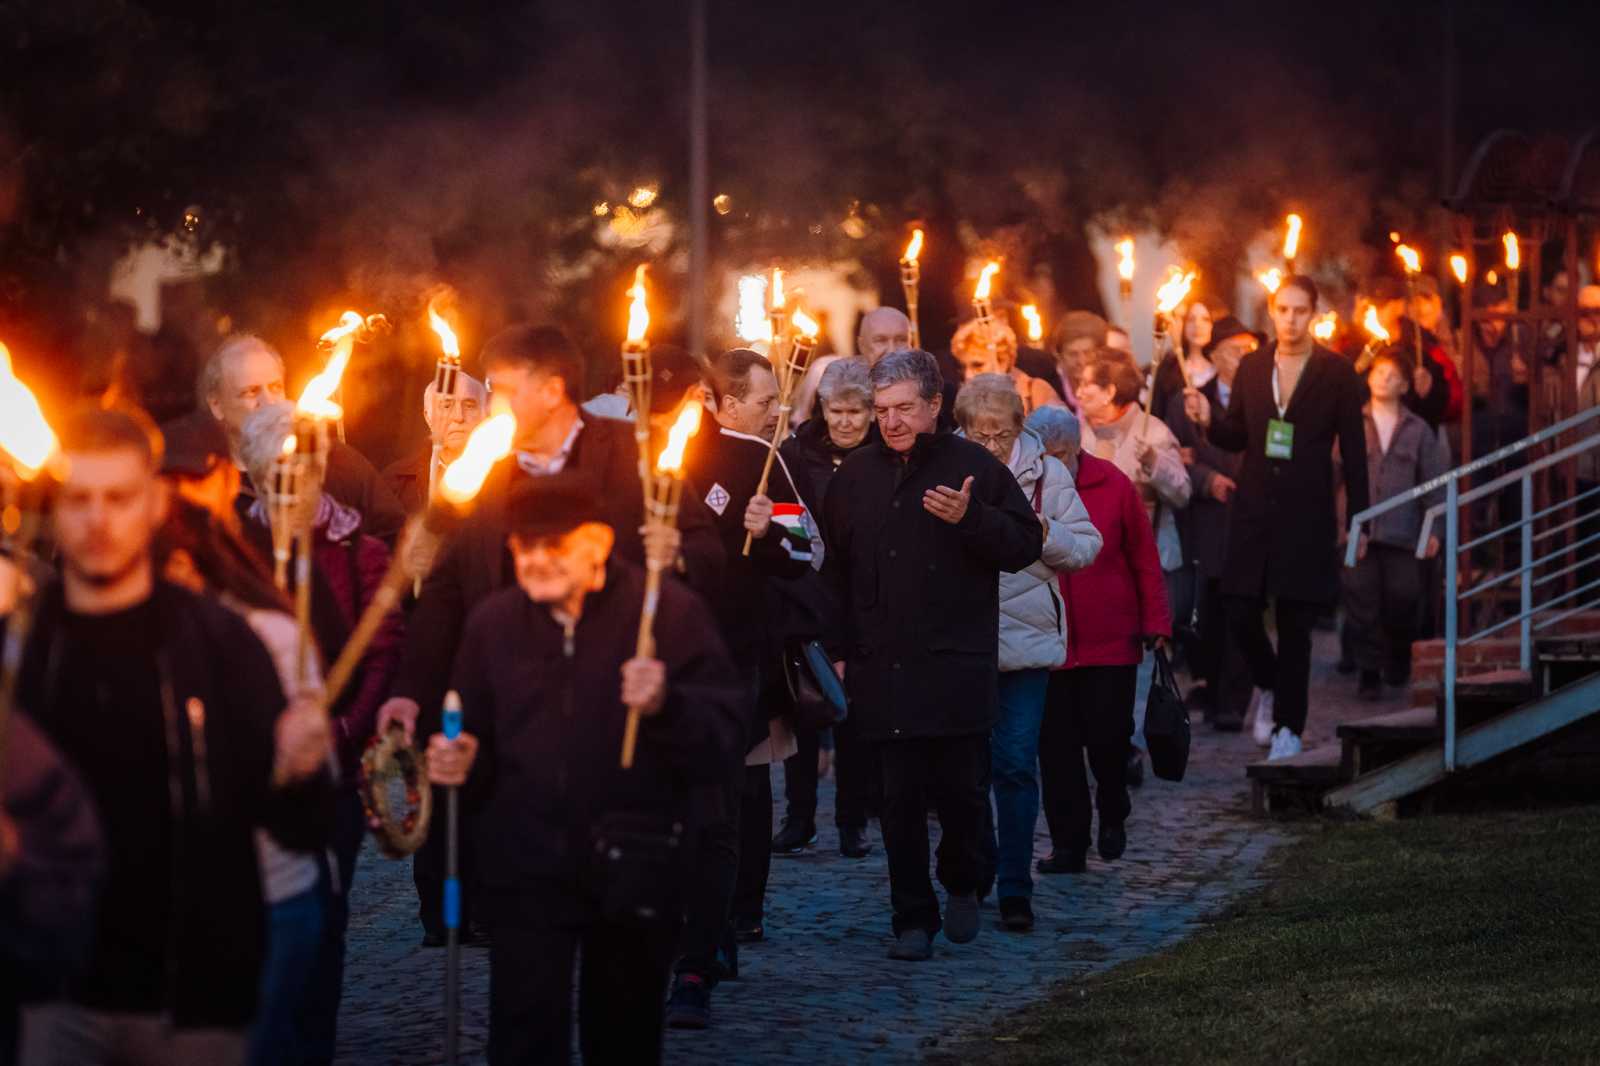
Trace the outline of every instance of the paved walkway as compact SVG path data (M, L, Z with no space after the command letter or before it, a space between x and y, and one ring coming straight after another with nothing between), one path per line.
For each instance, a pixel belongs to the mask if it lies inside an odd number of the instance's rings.
M890 942L886 868L880 840L870 858L855 862L839 857L831 817L831 790L823 797L819 846L807 857L774 859L766 924L769 940L741 952L742 979L718 988L711 1031L669 1034L666 1061L792 1064L913 1062L945 1042L1040 997L1051 985L1161 950L1202 926L1227 900L1258 886L1261 861L1286 835L1282 829L1250 820L1243 765L1258 755L1247 735L1219 735L1198 724L1189 773L1181 785L1150 780L1135 796L1126 857L1104 864L1092 854L1085 876L1041 878L1034 895L1037 929L1027 936L1001 932L990 908L980 938L962 947L937 938L933 961L919 964L894 963L883 957ZM339 1063L396 1066L441 1062L443 952L420 950L409 864L382 860L369 847L356 876ZM1353 700L1354 680L1333 675L1334 640L1319 633L1308 745L1331 738L1336 722L1404 706L1402 692L1377 707ZM464 1060L481 1063L487 1024L486 953L470 948L463 953ZM1041 818L1037 854L1049 851ZM781 779L774 781L781 817Z

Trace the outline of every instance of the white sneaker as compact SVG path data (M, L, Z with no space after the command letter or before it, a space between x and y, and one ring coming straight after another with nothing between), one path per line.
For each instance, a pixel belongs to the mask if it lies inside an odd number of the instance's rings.
M1271 747L1268 761L1275 761L1290 758L1301 754L1303 747L1300 736L1284 727L1280 727L1273 734L1271 740Z
M1257 688L1253 699L1256 709L1253 727L1254 742L1259 746L1264 747L1271 745L1275 726L1274 719L1274 691Z

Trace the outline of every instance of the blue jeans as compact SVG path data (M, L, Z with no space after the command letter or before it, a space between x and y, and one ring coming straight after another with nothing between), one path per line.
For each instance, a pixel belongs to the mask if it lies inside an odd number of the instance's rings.
M998 843L991 845L995 852L998 898L1031 897L1033 885L1031 874L1034 835L1040 807L1037 761L1049 670L1044 668L1002 672L999 676L998 697L999 708L991 739L991 770Z
M308 980L317 959L322 939L324 915L323 889L318 884L307 890L270 906L267 950L261 982L259 1010L250 1035L249 1061L253 1066L300 1061L302 1052L299 1020L305 1008Z

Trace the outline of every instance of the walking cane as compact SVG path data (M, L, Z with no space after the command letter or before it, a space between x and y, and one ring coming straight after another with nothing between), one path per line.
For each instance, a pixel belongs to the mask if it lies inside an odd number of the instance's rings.
M455 1066L458 1059L459 1031L459 962L460 950L459 931L461 911L460 886L458 872L458 786L450 786L447 791L447 836L446 875L443 898L447 941L445 1006L447 1021L445 1055L446 1066ZM463 713L459 694L452 689L446 694L442 717L442 731L446 739L453 741L462 733Z

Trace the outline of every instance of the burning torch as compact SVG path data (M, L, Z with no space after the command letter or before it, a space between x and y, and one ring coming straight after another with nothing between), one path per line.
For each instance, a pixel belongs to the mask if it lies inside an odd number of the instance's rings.
M1420 254L1413 248L1403 243L1396 246L1396 253L1403 263L1407 287L1407 310L1414 326L1415 364L1419 369L1422 365L1422 350L1421 329L1416 310L1416 278L1421 269Z
M972 304L980 335L990 353L991 359L995 361L996 353L990 297L993 278L1000 268L1000 262L992 260L982 268L973 293Z
M1135 274L1135 244L1132 236L1125 237L1114 246L1118 254L1119 296L1123 311L1123 321L1130 321L1133 295L1133 281Z
M782 365L774 364L774 369L778 377L778 394L779 416L755 495L765 495L770 475L779 444L786 438L791 418L793 391L804 376L809 359L817 343L821 326L802 309L797 308L793 315L794 333L788 357ZM753 535L747 532L741 554L748 557L753 541Z
M1515 232L1508 229L1502 237L1505 265L1508 272L1508 293L1512 311L1517 311L1519 306L1520 259L1520 247L1519 240Z
M683 459L687 442L698 430L704 406L691 396L686 401L669 433L667 443L657 460L648 498L645 518L646 524L668 529L676 527L683 486ZM654 627L665 560L649 552L646 561L646 585L641 614L636 651L638 658L653 658L655 651ZM623 769L632 768L640 716L636 709L628 708L620 764Z
M1157 290L1157 304L1153 322L1153 348L1150 366L1151 381L1146 396L1141 431L1141 438L1148 425L1155 389L1156 373L1167 351L1173 347L1173 335L1179 329L1173 314L1187 297L1197 276L1195 271L1186 271L1173 265L1168 268L1168 278ZM1186 389L1191 387L1185 358L1179 343L1175 358Z
M1368 304L1362 322L1363 328L1368 334L1369 340L1356 360L1355 369L1358 374L1364 375L1381 348L1391 340L1391 336L1381 323L1375 305Z
M634 412L634 431L638 454L637 464L643 498L647 506L651 495L651 486L648 468L649 435L652 371L646 336L649 320L644 281L646 265L641 263L636 270L633 284L627 292L630 300L626 335L621 350L624 383L628 386Z
M899 262L902 285L909 322L909 345L914 350L920 348L920 333L918 321L918 300L920 280L920 264L919 259L924 243L924 230L916 227Z
M788 330L788 313L781 268L773 267L772 278L768 291L768 314L771 336L768 355L769 361L775 369L782 365L784 347Z
M1036 346L1042 342L1043 336L1042 318L1036 305L1028 304L1019 308L1026 325L1026 334L1030 344Z
M1303 225L1303 220L1297 213L1290 213L1285 220L1286 231L1283 249L1283 258L1285 262L1285 273L1292 276L1295 272L1295 265L1298 254Z
M427 309L430 325L440 340L441 354L437 362L431 405L430 425L432 446L429 468L428 498L431 502L436 491L447 424L444 412L445 397L454 398L461 369L461 354L457 336L446 320L437 312L437 297L429 301ZM413 595L420 596L422 579L418 576L414 578Z

